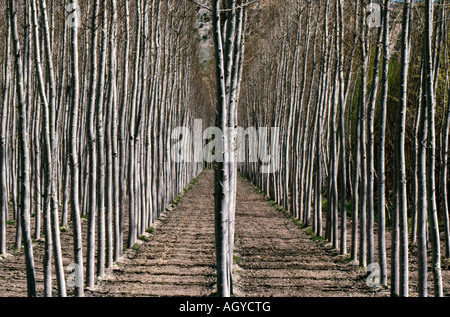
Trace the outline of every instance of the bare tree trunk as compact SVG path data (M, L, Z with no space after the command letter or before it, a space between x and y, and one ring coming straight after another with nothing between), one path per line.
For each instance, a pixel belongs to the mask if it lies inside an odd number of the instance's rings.
M359 199L360 183L361 154L360 151L361 145L359 141L361 137L361 129L360 110L360 106L357 109L357 114L355 131L354 160L353 180L353 184L352 207L352 239L351 258L356 261L358 258L358 219L360 211L359 205L360 197ZM360 10L358 5L355 14L355 19L358 20L357 16Z
M428 297L427 274L427 243L426 232L428 213L427 209L426 164L426 147L428 126L427 113L427 106L426 93L421 96L423 102L420 111L420 117L418 129L418 145L417 166L418 188L417 215L417 230L418 264L418 289L420 297ZM426 91L425 80L425 71L422 75L424 79L422 82L424 86L423 91Z
M125 48L123 58L123 76L122 85L123 87L121 105L119 125L119 146L120 150L119 185L120 189L119 204L119 244L120 250L119 254L123 254L124 236L124 218L127 187L126 182L126 160L127 156L125 127L126 127L127 100L128 94L128 77L129 41L130 37L129 30L129 11L128 0L125 0L124 7L125 5Z
M355 141L360 143L361 167L361 191L359 233L359 265L364 268L367 267L367 212L366 208L367 198L366 200L367 192L367 165L366 142L366 107L367 85L367 78L369 58L369 46L367 34L368 32L368 27L366 17L366 9L367 1L363 1L361 16L361 64L362 62L361 71L361 85L360 89L361 93L360 98L360 121L359 125L360 129L360 139Z
M97 130L96 128L97 138L97 175L98 179L97 186L98 234L97 273L99 277L103 277L105 273L106 249L105 204L105 157L104 148L105 144L104 133L104 116L105 82L106 71L107 35L107 0L102 0L102 22L101 31L102 37L99 71L98 91L96 103Z
M136 170L135 164L136 152L136 118L137 98L139 65L141 34L141 5L139 0L136 0L138 22L136 29L136 49L134 69L134 78L131 105L130 105L129 140L129 161L128 171L129 203L129 232L128 247L132 247L136 241L137 237L136 206L136 180L135 176Z
M73 226L74 244L74 261L77 266L76 269L77 278L76 293L78 297L84 297L84 288L83 281L84 281L82 244L80 210L79 187L79 161L77 141L78 120L79 108L79 93L80 89L79 82L78 29L80 22L75 11L79 4L74 0L72 4L72 13L73 25L71 27L71 60L72 90L70 114L69 133L68 137L69 141L70 166L71 170L71 210Z
M344 53L343 49L344 41L344 23L343 4L343 0L339 0L337 7L338 16L337 19L339 20L338 25L339 32L338 33L339 49L338 53L339 57L339 102L340 106L339 129L339 141L340 153L339 158L340 162L339 173L339 193L340 197L341 219L340 251L341 256L347 254L347 190L346 151L345 128L345 122L346 100L345 91L349 87L345 87L344 78ZM351 69L350 67L349 77L351 77Z
M86 275L86 287L90 288L94 287L95 279L95 265L96 249L95 242L97 209L96 202L97 194L96 196L97 171L95 122L95 104L96 96L97 74L97 44L98 28L99 0L96 0L93 4L91 31L90 58L91 67L90 68L90 85L89 89L87 121L86 125L87 133L89 175L88 179L89 187L89 198L87 202L88 218L87 254Z
M228 253L228 216L229 192L228 188L229 184L228 179L229 175L228 168L228 164L224 161L228 154L227 149L227 142L225 142L225 130L227 123L227 119L228 111L226 101L224 49L220 16L220 0L212 0L212 10L214 41L216 57L217 99L217 111L216 126L222 130L224 139L221 142L223 147L219 153L222 159L215 163L215 220L216 242L217 278L217 293L218 297L228 297L231 295L228 281L228 267L227 263Z
M422 61L421 66L419 87L418 98L418 103L415 120L414 127L415 134L414 145L414 206L412 218L411 243L417 243L418 209L419 192L418 167L418 163L419 159L418 155L419 151L419 128L421 120L422 107L423 101L423 90L424 86L423 82L424 78L424 64Z
M404 4L402 35L401 79L400 85L399 110L397 124L398 128L396 157L398 169L398 176L397 183L393 185L397 191L397 195L399 203L398 219L400 239L399 243L400 247L400 276L399 295L403 297L407 297L409 293L409 287L408 283L409 279L408 254L408 231L407 206L406 175L405 140L407 96L407 85L409 69L409 32L410 10L411 2L407 0Z
M0 255L6 254L7 250L6 245L6 225L8 213L7 188L7 135L8 113L10 108L8 105L8 101L10 94L10 83L11 79L10 70L10 61L11 31L9 14L9 10L6 10L6 44L4 74L5 74L3 87L1 87L2 91L2 100L0 128Z
M381 43L383 31L381 25L378 29L377 42L375 52L375 59L373 67L373 72L372 85L370 93L368 105L367 126L367 146L368 150L367 157L367 262L370 264L375 262L375 258L374 253L375 249L374 236L374 195L375 169L374 165L375 155L374 151L375 143L374 129L375 119L375 108L377 100L379 85L379 80L381 52Z
M432 34L433 10L433 1L426 0L425 15L424 47L425 77L427 105L428 123L427 159L427 198L431 229L430 233L432 242L432 269L434 281L434 293L436 297L443 297L442 276L440 258L440 247L439 228L436 201L435 178L435 119L436 99L434 89L431 40Z
M389 14L390 0L385 0L383 10L383 51L382 74L381 82L382 84L382 91L381 96L379 134L378 166L377 170L378 176L378 256L380 268L380 285L387 285L387 261L385 235L386 231L385 225L386 195L385 154L386 123L387 111L388 83L389 60L390 56L389 45L389 32L390 16Z
M27 110L24 92L24 88L23 65L21 51L19 42L20 42L17 25L16 6L14 0L9 0L9 13L11 25L13 50L15 62L16 87L19 105L18 110L19 119L18 126L18 134L21 169L20 206L20 226L22 230L27 274L27 288L29 297L36 297L36 288L35 271L33 250L30 229L30 201L29 197L30 187L30 173L29 168L30 164L28 135L27 130Z
M115 156L116 128L115 130L116 120L115 116L116 108L116 66L115 62L117 57L116 54L116 27L117 21L116 4L116 0L110 0L109 3L111 10L111 14L112 18L110 22L108 38L109 38L109 50L108 73L109 80L108 89L108 94L106 122L106 173L106 230L106 268L112 267L114 258L118 259L118 253L114 253L114 250L117 249L117 240L114 240L114 232L119 232L113 229L118 227L118 219L116 211L117 203L117 192L118 188L115 181L117 174L114 174L115 168ZM113 247L115 243L116 248Z

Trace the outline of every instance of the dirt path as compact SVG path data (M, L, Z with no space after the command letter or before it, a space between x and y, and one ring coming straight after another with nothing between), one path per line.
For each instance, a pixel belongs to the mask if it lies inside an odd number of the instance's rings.
M365 283L364 272L358 269L344 258L336 255L322 243L313 241L311 236L292 221L287 215L273 207L268 200L261 196L256 188L247 181L241 178L239 182L239 188L237 196L237 206L236 243L238 255L238 261L242 271L238 274L237 293L242 296L273 297L331 297L366 296L370 295L369 290Z
M367 294L362 272L339 258L332 256L331 252L321 245L311 240L311 236L297 226L281 212L272 207L266 199L260 195L250 183L240 178L238 182L237 200L236 249L235 259L238 264L235 274L235 296L279 297L284 296L297 297L320 296L363 296ZM215 265L213 202L213 171L206 171L199 181L176 208L165 216L140 250L129 253L128 257L122 262L92 295L98 296L208 296L214 291L215 275L214 269Z
M178 206L165 214L156 224L152 233L147 235L144 242L138 250L130 250L123 259L90 295L97 296L127 296L166 297L177 296L200 297L209 296L213 291L215 276L214 266L215 260L214 223L214 199L212 193L214 175L207 172L202 176L191 190L187 192Z

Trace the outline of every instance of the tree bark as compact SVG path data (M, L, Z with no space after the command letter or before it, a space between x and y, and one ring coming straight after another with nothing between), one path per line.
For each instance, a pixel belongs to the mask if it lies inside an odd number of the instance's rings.
M18 134L20 161L21 166L20 203L20 226L22 231L26 265L27 279L27 291L29 297L36 297L36 286L35 271L33 249L30 230L30 199L29 195L30 191L30 161L29 144L27 120L27 111L26 100L24 92L24 83L22 53L20 46L20 42L17 24L17 18L16 5L14 0L9 0L9 15L11 24L13 51L15 63L16 87L18 102Z

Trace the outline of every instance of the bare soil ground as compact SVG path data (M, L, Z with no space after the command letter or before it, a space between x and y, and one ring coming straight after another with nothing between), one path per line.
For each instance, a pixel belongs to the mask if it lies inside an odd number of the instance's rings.
M315 238L310 232L310 228L303 228L277 206L273 206L268 197L263 198L259 190L246 179L240 178L238 185L237 204L236 242L242 269L242 273L238 275L238 294L245 296L324 297L385 297L390 296L390 290L385 287L377 287L371 288L367 285L368 275L365 269L359 268L357 261L350 261L350 255L339 255L339 251L332 248L332 245L325 240ZM416 245L410 243L409 252L409 294L412 298L418 296L417 270L418 258ZM444 296L450 296L450 260L442 258L442 275ZM388 227L385 235L388 273L388 283L390 283L391 251L391 232ZM430 245L428 260L428 296L434 296L433 287L433 280ZM347 217L347 249L350 254L352 236L352 218ZM378 261L377 223L374 223L374 251L375 261ZM441 242L441 258L445 253L445 246ZM440 241L444 241L442 232ZM325 220L323 231L325 233Z
M266 198L262 197L256 188L246 180L241 178L238 185L237 202L236 245L238 254L237 261L241 270L238 271L237 294L242 296L273 297L359 297L371 295L365 283L365 272L359 269L344 257L337 256L334 251L319 240L313 241L312 236L298 225L286 214L272 206Z
M198 181L191 190L187 192L178 206L165 214L156 224L152 233L148 234L138 250L129 250L125 256L91 294L93 296L124 296L169 297L176 296L199 297L209 296L213 291L215 279L214 203L213 192L213 174L206 172Z
M306 228L302 228L283 212L271 205L267 198L263 197L253 185L243 178L238 178L236 221L236 243L234 285L235 296L245 297L347 297L390 296L387 289L370 289L366 284L366 272L345 256L340 256L323 240L313 239ZM174 208L166 212L155 224L153 232L146 234L134 248L127 251L95 288L86 291L86 296L115 297L170 297L177 296L200 297L210 296L215 291L215 269L213 171L205 171L193 188L185 194L181 202ZM26 278L23 252L11 250L11 255L0 259L0 297L26 296ZM42 272L43 241L35 241L34 246L38 295L43 293ZM72 233L69 227L62 235L64 262L66 266L72 262ZM411 249L411 296L416 295L416 257L414 245ZM443 265L444 295L450 296L450 278L448 265ZM14 238L14 225L9 225L9 237ZM391 243L387 234L388 257ZM430 295L432 295L432 277L430 272ZM83 219L83 225L87 226L87 221Z

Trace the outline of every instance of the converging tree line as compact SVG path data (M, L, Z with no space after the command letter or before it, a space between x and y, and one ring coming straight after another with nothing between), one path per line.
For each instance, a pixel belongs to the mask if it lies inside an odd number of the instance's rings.
M0 0L0 88L0 254L6 262L10 253L24 252L28 296L85 296L128 249L132 249L138 241L205 169L214 169L215 250L216 296L228 297L234 294L234 279L237 179L241 174L290 215L292 220L327 242L343 258L368 272L380 289L388 289L391 296L444 296L443 274L450 257L450 241L448 156L450 127L449 36L450 10L447 1L339 0L95 0ZM72 234L72 258L63 258L61 234ZM45 244L41 263L37 262L33 248L37 240ZM43 291L36 279L36 270L43 271ZM205 146L211 155L203 156Z
M65 270L61 259L60 228L73 227L73 260L76 276L76 295L83 296L85 286L90 288L126 249L133 246L139 236L147 230L176 197L202 169L202 164L176 164L171 161L167 149L172 127L181 126L203 115L189 104L197 104L195 69L196 62L190 38L195 37L194 18L195 7L179 1L8 1L1 2L1 38L4 43L1 55L1 176L0 254L6 254L9 248L24 248L28 281L28 296L36 296L35 267L32 241L44 238L46 245L44 264L45 296L52 296L52 273L56 274L58 295L67 296ZM7 245L6 230L8 221L16 221L15 246ZM34 218L34 229L30 225L30 217ZM87 226L82 226L82 219L87 219Z
M326 0L322 1L287 1L280 7L274 2L266 2L270 8L252 21L256 25L246 41L253 51L243 78L241 117L247 126L280 126L281 170L274 174L259 174L257 163L241 164L240 170L306 227L311 227L314 233L325 238L341 255L346 255L364 268L377 268L379 286L390 286L391 296L408 296L410 291L409 261L414 254L418 262L417 291L420 296L428 296L428 272L432 272L433 296L443 296L442 275L442 262L449 257L448 173L449 101L448 68L448 4L444 1L361 1Z

